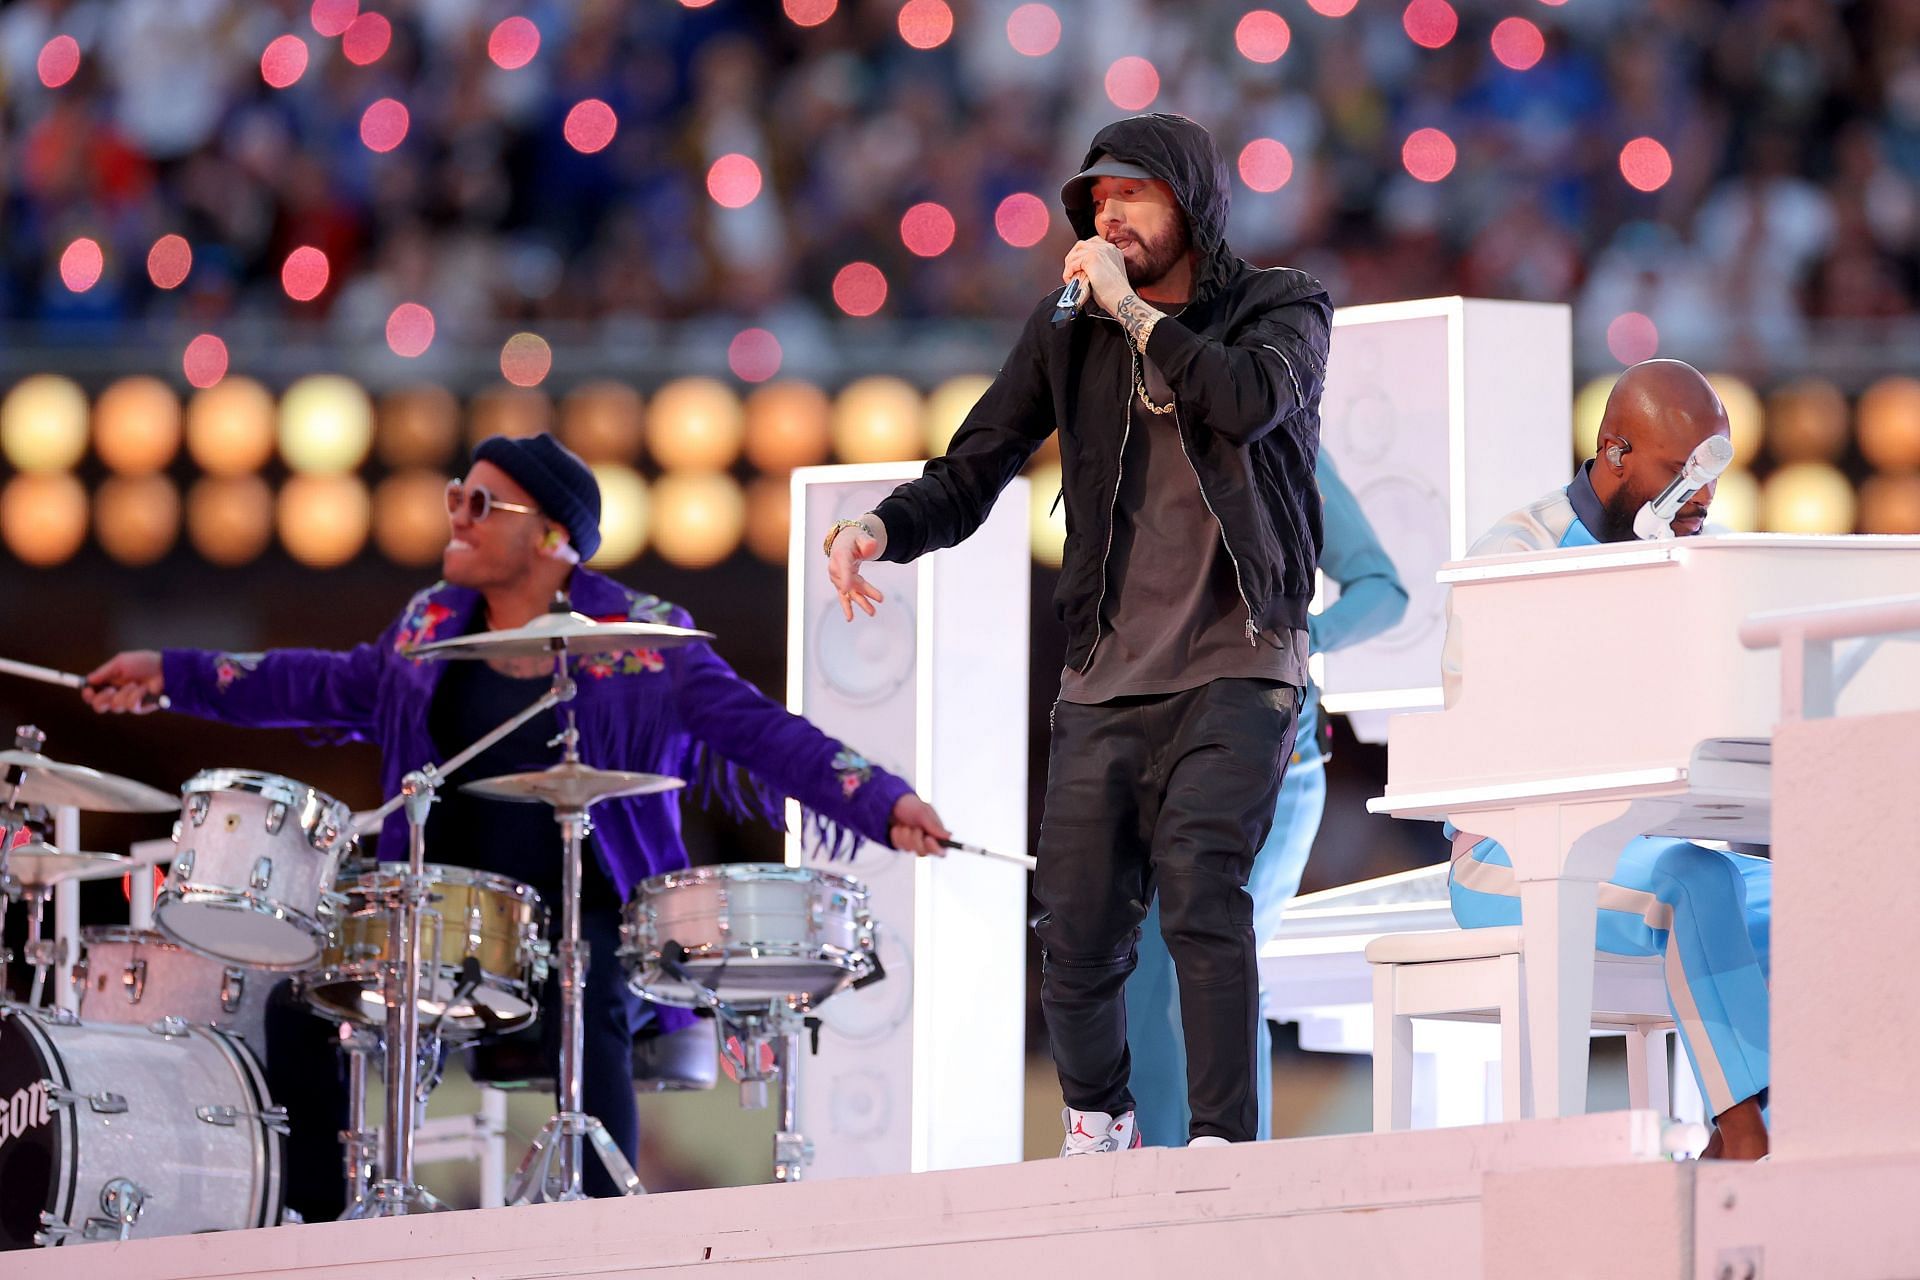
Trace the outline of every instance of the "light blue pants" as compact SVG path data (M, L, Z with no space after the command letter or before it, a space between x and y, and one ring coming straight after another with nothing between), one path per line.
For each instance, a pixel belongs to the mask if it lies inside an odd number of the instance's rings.
M1727 853L1668 838L1640 837L1628 843L1610 881L1599 885L1597 949L1617 955L1664 956L1669 1000L1703 1095L1713 1116L1764 1091L1769 1083L1769 1015L1771 863L1765 859ZM1454 862L1450 878L1452 911L1459 925L1469 928L1520 924L1522 908L1507 852L1496 842L1484 839Z
M1157 900L1143 922L1135 969L1126 984L1125 997L1131 1067L1129 1086L1135 1100L1137 1129L1145 1145L1184 1146L1189 1139L1188 1081L1178 988L1174 965L1161 933ZM1256 945L1264 945L1273 935L1299 885L1322 816L1326 794L1325 757L1290 765L1276 807L1274 825L1254 860L1249 879ZM1271 1030L1263 1015L1256 1027L1257 1139L1271 1137Z

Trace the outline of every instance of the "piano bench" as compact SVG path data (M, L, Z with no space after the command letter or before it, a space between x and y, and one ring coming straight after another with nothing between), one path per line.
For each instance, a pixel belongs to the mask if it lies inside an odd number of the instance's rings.
M1520 927L1512 926L1381 935L1368 944L1365 953L1373 974L1374 1052L1374 1131L1382 1132L1412 1128L1413 1062L1413 1019L1497 1022L1501 1030L1502 1111L1507 1120L1532 1115ZM1674 1032L1661 958L1596 954L1593 1031L1627 1036L1629 1107L1671 1113L1666 1037Z

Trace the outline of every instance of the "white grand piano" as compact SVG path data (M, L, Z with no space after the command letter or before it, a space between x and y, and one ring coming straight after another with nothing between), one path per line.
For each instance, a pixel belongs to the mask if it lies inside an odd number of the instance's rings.
M1739 535L1608 545L1454 562L1438 574L1451 591L1460 665L1458 687L1445 710L1395 716L1390 723L1389 784L1369 810L1409 819L1449 820L1463 830L1498 839L1509 851L1521 889L1534 1115L1573 1115L1584 1109L1594 961L1596 893L1628 839L1648 833L1755 845L1770 843L1769 738L1782 712L1778 654L1742 648L1739 626L1752 613L1911 593L1920 585L1920 537L1810 537ZM1920 707L1920 646L1888 644L1854 665L1837 701L1841 715Z

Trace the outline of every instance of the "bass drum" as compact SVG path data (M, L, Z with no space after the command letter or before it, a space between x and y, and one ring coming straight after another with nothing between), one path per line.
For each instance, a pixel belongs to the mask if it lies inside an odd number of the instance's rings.
M284 1215L284 1111L273 1107L259 1066L239 1041L219 1031L170 1019L147 1027L83 1024L69 1017L10 1005L0 1009L0 1250L278 1225Z

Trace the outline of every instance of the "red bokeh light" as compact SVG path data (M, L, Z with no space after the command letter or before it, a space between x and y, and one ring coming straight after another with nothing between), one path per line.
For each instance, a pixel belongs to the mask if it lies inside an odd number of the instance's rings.
M1128 111L1144 111L1154 100L1160 91L1160 80L1157 70L1151 62L1142 57L1128 56L1116 60L1107 70L1104 81L1105 92L1115 106Z
M383 98L370 105L363 114L360 126L360 135L364 144L373 151L383 153L392 151L406 138L410 123L410 115L405 105L392 98Z
M1307 0L1309 7L1322 16L1333 18L1344 17L1356 7L1357 0Z
M744 381L752 383L764 382L777 374L781 366L783 355L781 345L772 333L762 328L749 328L736 335L728 347L728 363L735 375Z
M229 368L229 352L223 340L213 334L203 334L194 338L185 349L182 362L184 374L190 385L202 390L215 385L223 379Z
M73 79L79 69L81 53L77 40L68 35L58 35L49 40L42 48L37 59L37 73L43 85L50 89L60 88Z
M359 14L359 0L314 0L309 13L310 21L316 32L322 36L330 38L344 35Z
M944 0L907 0L898 14L898 30L903 40L912 47L923 50L938 47L951 36L954 25L953 13Z
M872 315L884 304L888 289L886 279L878 267L866 262L854 262L842 268L833 279L832 292L836 305L850 316L863 317Z
M1007 35L1011 46L1020 54L1031 57L1041 57L1053 51L1060 41L1062 30L1061 20L1054 9L1043 3L1020 4L1007 19Z
M1666 148L1655 139L1643 136L1630 141L1621 149L1619 167L1624 178L1632 186L1643 193L1657 191L1669 181L1673 172L1672 158Z
M71 242L63 252L60 262L60 274L65 287L76 293L86 292L96 284L103 273L104 259L100 245L94 239L83 237Z
M956 233L956 223L950 211L938 203L924 202L911 207L902 218L900 232L903 245L919 257L935 257L945 252L953 244Z
M1235 43L1240 53L1251 61L1263 64L1275 62L1284 55L1290 45L1290 29L1284 18L1270 10L1254 10L1242 17L1235 29Z
M600 151L611 143L617 130L617 118L612 108L600 99L588 99L579 103L569 111L562 129L566 141L578 151L590 154Z
M368 12L355 17L342 36L342 52L348 61L358 66L367 66L379 60L391 45L392 31L390 21L381 14Z
M521 387L534 387L544 380L551 368L553 352L546 340L531 332L522 332L511 336L503 346L500 363L503 376L508 382Z
M305 302L312 301L325 289L330 275L330 265L324 252L312 246L302 246L290 253L283 265L281 276L284 290L294 301Z
M271 41L262 54L260 68L263 81L276 90L288 88L300 79L309 65L309 50L304 40L295 35L284 34Z
M1654 322L1646 315L1635 311L1618 315L1609 325L1607 331L1607 343L1610 353L1623 364L1629 365L1653 358L1658 352L1659 335Z
M397 355L408 358L418 357L429 348L435 333L435 322L432 312L421 304L408 302L400 305L391 313L386 325L386 339L389 346Z
M997 207L994 218L996 231L1006 243L1017 248L1027 248L1039 242L1047 233L1050 223L1050 214L1047 206L1037 195L1021 192L1005 197Z
M1402 147L1402 163L1411 176L1423 182L1438 182L1450 174L1458 160L1455 145L1449 136L1438 129L1422 128L1409 135Z
M708 193L715 202L727 208L740 208L752 202L761 192L763 179L760 168L750 157L736 152L719 157L710 167L706 181Z
M172 289L183 283L190 272L192 263L192 253L189 241L176 234L169 234L159 238L151 248L147 262L148 274L153 284L160 289Z
M532 21L522 16L514 16L503 20L494 28L489 37L488 50L490 59L503 70L515 70L526 66L536 55L540 46L540 32Z
M838 0L784 0L783 9L789 19L801 27L813 27L823 23L833 16L838 6Z
M1446 0L1412 0L1403 13L1403 26L1410 39L1420 46L1431 49L1441 48L1452 40L1458 30L1458 14Z
M1539 27L1525 18L1509 17L1496 24L1491 36L1491 48L1497 60L1511 70L1526 71L1537 65L1545 53L1545 38Z
M1288 149L1279 141L1269 138L1260 138L1249 142L1241 151L1238 158L1238 171L1243 182L1252 190L1264 193L1278 190L1286 184L1293 172L1293 160Z

